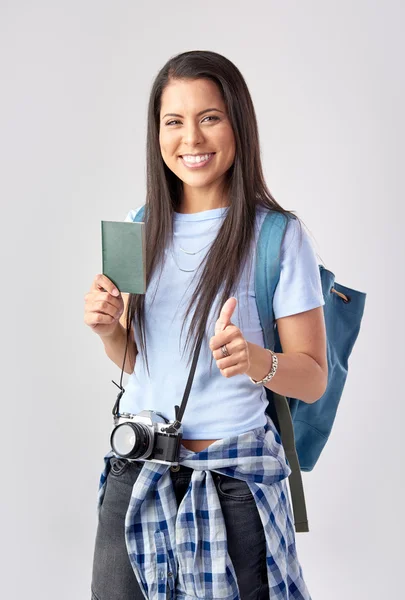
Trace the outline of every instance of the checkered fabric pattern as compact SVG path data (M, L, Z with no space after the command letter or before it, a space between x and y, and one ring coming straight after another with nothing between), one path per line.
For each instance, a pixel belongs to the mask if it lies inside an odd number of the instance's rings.
M267 572L269 584L269 599L274 600L311 600L297 556L292 512L287 489L287 478L291 473L278 432L269 418L267 425L240 435L216 441L203 451L194 453L181 446L180 463L194 469L188 489L178 509L173 489L169 466L146 461L133 487L125 522L125 533L128 555L137 580L147 600L192 600L203 599L240 600L235 572L227 551L226 530L218 496L211 472L220 473L246 481L254 496L265 532L267 552ZM110 452L104 457L105 468L101 476L98 499L98 511L102 503L109 466L109 460L114 454Z

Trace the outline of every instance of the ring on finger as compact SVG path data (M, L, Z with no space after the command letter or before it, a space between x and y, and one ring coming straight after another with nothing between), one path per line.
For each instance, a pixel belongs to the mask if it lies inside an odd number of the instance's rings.
M221 345L221 350L224 357L229 357L230 355L230 354L226 346L226 344L222 346Z

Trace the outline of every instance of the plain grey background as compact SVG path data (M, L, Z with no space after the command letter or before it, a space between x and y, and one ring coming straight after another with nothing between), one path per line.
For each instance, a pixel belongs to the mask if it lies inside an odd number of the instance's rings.
M120 370L106 357L99 337L84 325L84 298L95 275L101 271L100 220L123 220L129 210L144 202L146 110L152 80L169 57L186 50L203 49L221 52L236 64L246 79L256 108L267 184L280 205L297 213L311 231L319 258L341 284L368 293L361 331L350 360L348 377L332 435L313 473L303 474L311 532L297 535L299 556L313 600L370 600L398 597L402 573L403 531L400 460L403 411L404 277L403 205L404 125L404 4L400 1L258 1L152 2L84 0L28 2L0 0L0 56L1 262L2 366L1 597L9 599L88 600L96 519L97 488L112 425L111 411Z

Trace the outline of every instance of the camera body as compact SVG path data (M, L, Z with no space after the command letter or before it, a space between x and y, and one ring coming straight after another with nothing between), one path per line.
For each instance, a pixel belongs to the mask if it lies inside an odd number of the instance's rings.
M114 417L114 428L111 434L110 442L113 452L117 457L129 460L146 461L172 465L178 465L182 432L179 422L171 422L160 413L150 410L144 410L137 414L121 413Z

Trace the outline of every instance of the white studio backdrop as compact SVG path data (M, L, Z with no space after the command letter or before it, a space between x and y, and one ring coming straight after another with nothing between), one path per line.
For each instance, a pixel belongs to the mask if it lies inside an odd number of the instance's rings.
M283 207L297 212L312 234L320 261L335 274L337 283L368 293L362 327L349 364L349 373L333 432L313 473L303 474L311 532L297 535L299 556L313 600L371 600L400 597L403 537L401 484L403 397L404 206L400 176L404 161L404 5L399 1L291 1L150 2L91 0L16 2L0 1L0 112L2 304L2 403L1 562L0 597L15 600L89 599L98 484L112 424L111 413L119 370L105 355L100 339L84 323L84 298L95 275L101 271L100 220L123 220L128 211L144 202L145 180L146 107L153 78L169 57L186 50L212 50L223 54L236 64L247 81L257 113L265 174L270 190Z

